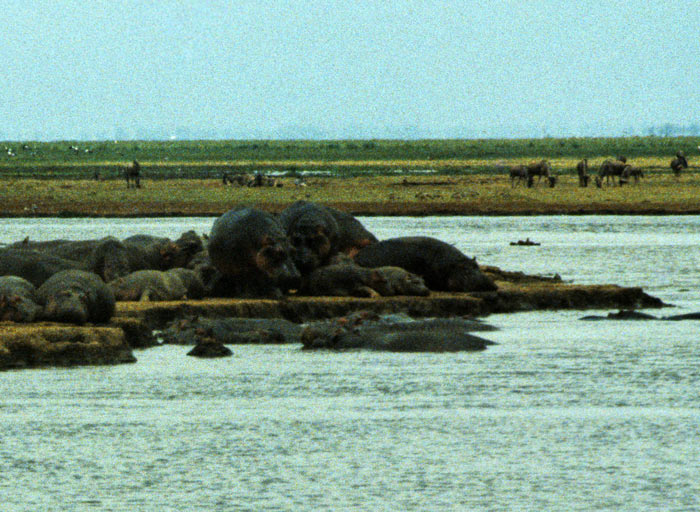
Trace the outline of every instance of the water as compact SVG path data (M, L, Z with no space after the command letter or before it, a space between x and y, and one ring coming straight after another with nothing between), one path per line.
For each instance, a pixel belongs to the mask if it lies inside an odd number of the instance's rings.
M481 353L415 354L301 352L297 346L236 346L232 358L211 362L185 357L185 347L162 347L138 352L136 365L1 372L0 382L0 492L4 510L614 510L700 510L700 396L698 322L581 322L582 312L563 311L493 315L487 320L502 330L487 335L499 344ZM554 274L579 283L614 283L640 287L678 308L652 314L700 311L698 217L591 217L435 218L361 219L379 237L425 234L448 240L483 263L531 273ZM213 219L95 220L12 220L0 220L0 243L29 238L87 238L109 234L121 237L140 232L176 237L187 228L208 233ZM539 247L510 247L509 242L528 237L543 244Z

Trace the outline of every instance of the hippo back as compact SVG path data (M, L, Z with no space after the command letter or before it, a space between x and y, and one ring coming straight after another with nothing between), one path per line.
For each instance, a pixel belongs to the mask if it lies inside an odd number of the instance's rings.
M389 266L400 267L423 278L429 289L436 290L465 292L470 291L492 291L496 289L495 284L479 269L476 260L468 257L451 245L431 237L415 236L417 237L401 237L384 240L361 249L354 258L359 265L371 268Z

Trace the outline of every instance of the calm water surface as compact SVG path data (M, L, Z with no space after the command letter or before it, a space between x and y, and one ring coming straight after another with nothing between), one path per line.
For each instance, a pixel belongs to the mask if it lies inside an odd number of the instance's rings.
M235 346L233 358L208 362L186 357L186 347L163 347L137 352L138 363L128 366L0 372L0 492L3 510L585 510L700 510L700 340L697 322L581 322L582 312L543 312L491 316L488 321L501 329L487 335L499 344L479 354L302 353L297 346ZM514 217L366 218L361 220L380 238L421 233L446 240L484 263L529 273L555 274L578 283L614 283L640 287L678 307L654 314L700 311L700 217L597 217ZM0 242L53 238L87 238L147 233L176 237L188 228L207 233L214 219L62 220L0 220ZM510 247L508 242L528 237L543 244L539 247Z

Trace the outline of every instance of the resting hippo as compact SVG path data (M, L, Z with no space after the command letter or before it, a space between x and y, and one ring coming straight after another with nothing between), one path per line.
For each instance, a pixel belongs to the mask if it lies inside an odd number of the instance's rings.
M162 270L179 267L186 267L194 256L204 248L201 238L194 231L190 230L182 234L178 239L174 241L166 237L156 237L151 235L141 234L131 236L124 239L124 243L131 251L132 263L133 270L151 269Z
M353 264L345 264L341 263L317 268L303 278L301 287L299 291L299 295L322 296L340 296L373 297L380 295L379 289L387 289L386 280L376 270L366 268Z
M245 207L238 209L233 209L216 219L213 225L208 243L209 258L214 266L229 283L235 295L254 296L281 296L283 292L298 288L300 281L300 275L291 258L292 249L283 229L277 219L270 214L255 208Z
M41 311L41 307L37 304L36 289L28 280L15 276L0 276L0 321L7 320L17 322L31 322L35 320Z
M24 247L42 252L51 256L61 258L75 262L79 268L96 273L106 281L125 275L132 271L132 261L128 249L117 238L107 237L102 239L90 240L65 240L61 239L55 240L31 242L27 241L15 243L12 247L20 248Z
M88 322L97 323L103 323L109 321L115 311L115 297L108 285L97 275L91 272L79 270L65 270L55 274L44 282L37 290L37 296L40 303L44 305L42 317L47 320L80 324Z
M388 317L382 318L368 312L359 312L343 318L308 324L302 332L301 339L304 349L365 349L398 352L448 352L482 350L495 343L469 333L475 331L495 330L494 328L480 322L458 318L413 320L402 318Z
M117 301L159 301L180 300L186 297L187 290L181 278L175 273L156 270L140 270L119 278L108 283Z
M37 287L42 285L47 279L56 273L63 270L82 268L79 264L75 262L47 254L43 252L26 249L7 248L0 251L0 275L13 275L21 277L25 279Z
M484 291L493 291L497 289L493 281L480 270L475 259L469 258L453 246L434 238L418 236L393 238L370 245L360 250L355 257L355 261L362 266L373 268L384 266L397 266L422 277L430 290L461 292Z
M430 292L423 279L419 276L399 267L389 266L384 266L373 269L383 278L384 284L376 290L383 296L394 296L398 295L415 296L428 296Z
M190 269L176 267L166 271L166 273L173 274L180 278L186 289L186 295L188 299L202 299L205 295L205 289L204 284L198 273Z
M318 268L303 278L299 294L315 296L348 296L365 297L407 295L425 296L430 293L422 278L401 268L388 266L369 269L350 262L342 262Z

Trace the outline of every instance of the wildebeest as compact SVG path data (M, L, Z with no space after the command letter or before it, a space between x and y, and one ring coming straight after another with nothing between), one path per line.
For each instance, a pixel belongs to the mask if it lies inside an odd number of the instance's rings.
M624 183L628 183L631 176L633 178L635 183L639 183L639 179L643 177L643 172L641 168L632 166L628 164L623 170L620 176L620 184Z
M534 178L536 175L538 178L538 184L542 177L548 178L550 174L551 170L551 166L547 160L542 160L539 162L531 163L526 166L528 178Z
M610 183L611 177L614 186L615 180L615 176L620 177L627 166L626 162L619 160L608 160L610 159L604 161L601 165L599 173L601 180L605 177L606 185Z
M579 187L587 187L589 179L588 170L588 162L586 158L579 161L576 167L579 181Z
M688 163L686 158L683 152L679 150L676 154L676 157L671 161L670 166L675 176L678 177L680 174L681 169L688 167Z
M140 164L134 159L131 163L127 164L124 170L124 174L127 186L127 188L140 188Z
M510 167L509 172L511 182L511 186L515 186L517 183L522 182L524 183L527 182L528 174L526 166L521 164L522 165L517 165Z

